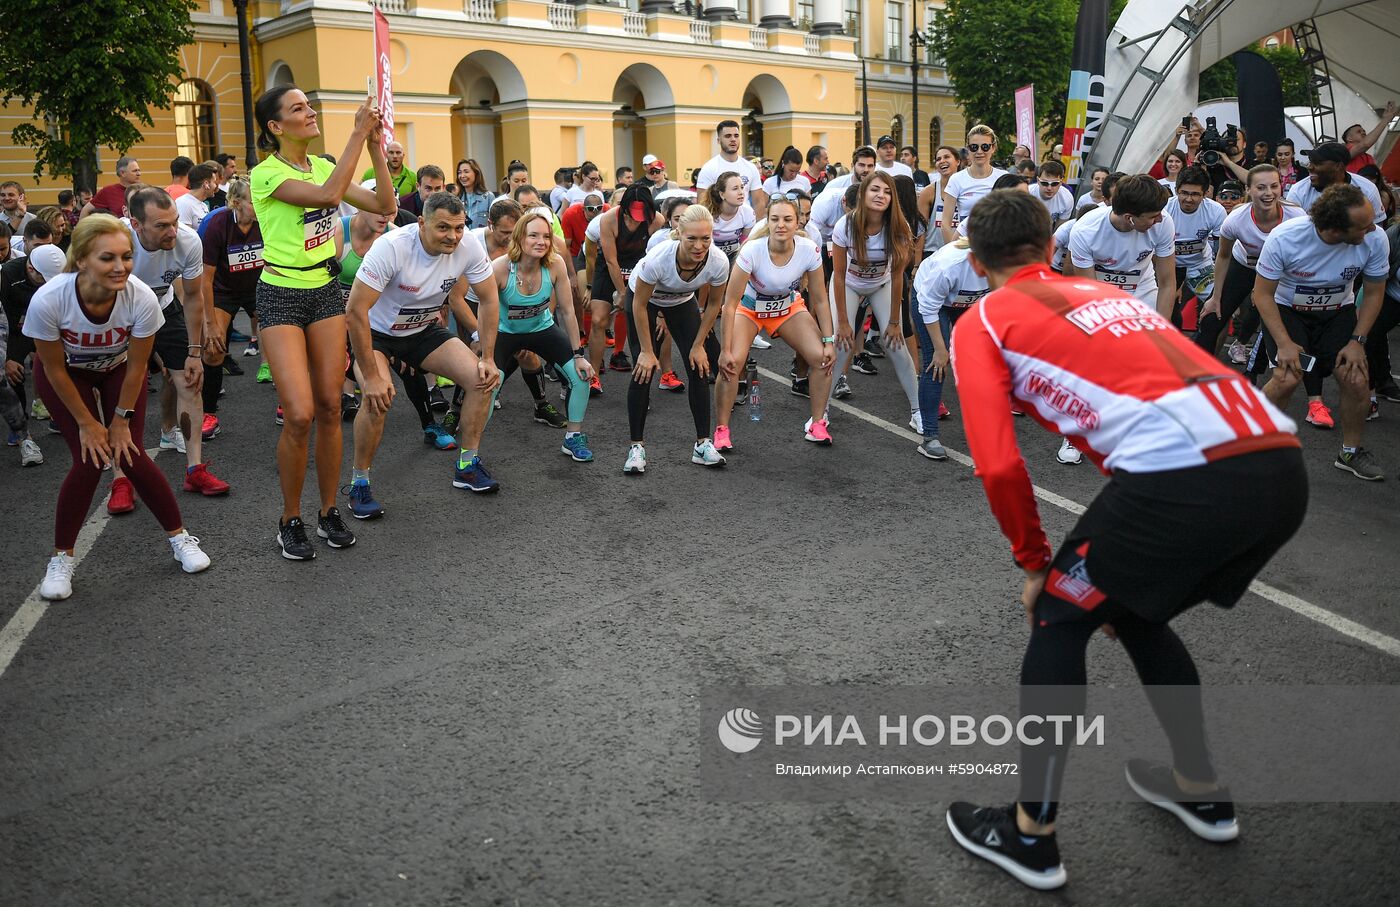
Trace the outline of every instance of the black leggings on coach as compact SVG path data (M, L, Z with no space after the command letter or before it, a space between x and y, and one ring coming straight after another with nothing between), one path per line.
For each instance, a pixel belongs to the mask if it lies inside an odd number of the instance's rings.
M687 375L687 392L697 438L709 437L711 416L710 384L699 376L690 360L689 353L695 342L701 323L701 314L695 300L674 306L660 307L649 303L647 307L647 329L656 349L656 331L658 319L663 318L675 344L675 348L684 361ZM643 441L652 383L640 383L633 379L628 388L628 410L631 441ZM628 321L628 342L634 362L640 353L638 328L633 313L631 292L625 302ZM705 338L704 348L708 358L711 375L715 374L720 354L719 344L712 332ZM658 370L665 372L668 364L662 363Z

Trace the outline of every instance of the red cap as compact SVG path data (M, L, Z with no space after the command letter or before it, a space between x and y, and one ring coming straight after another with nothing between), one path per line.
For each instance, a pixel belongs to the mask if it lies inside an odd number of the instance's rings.
M634 201L628 209L628 213L631 219L640 223L646 216L646 208L645 204L639 201Z

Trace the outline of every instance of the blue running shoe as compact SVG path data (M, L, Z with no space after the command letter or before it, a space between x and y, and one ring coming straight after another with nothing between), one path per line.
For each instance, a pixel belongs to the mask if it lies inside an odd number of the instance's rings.
M483 465L479 457L475 457L467 467L458 466L455 470L453 485L458 488L465 488L477 493L493 493L499 490L499 482L492 478Z
M22 439L19 433L12 431L7 435L6 445L12 447L20 446L19 445Z
M566 436L561 447L561 452L572 457L575 462L588 462L593 460L593 452L587 447L587 435L581 432L571 437Z
M437 449L447 451L453 450L457 447L454 437L440 424L435 422L430 424L423 430L424 444L434 445Z
M355 483L349 486L348 493L351 513L356 519L365 520L377 518L384 514L384 509L374 498L368 481L361 483Z

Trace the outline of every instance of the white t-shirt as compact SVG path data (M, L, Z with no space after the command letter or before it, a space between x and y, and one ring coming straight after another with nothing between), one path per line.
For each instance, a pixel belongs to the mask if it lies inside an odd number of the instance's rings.
M1214 264L1214 246L1218 242L1226 214L1224 207L1210 198L1204 199L1196 211L1190 214L1184 213L1177 198L1173 195L1164 210L1174 223L1176 266L1186 269L1188 277L1194 276Z
M789 180L783 180L776 174L763 182L762 188L770 197L776 194L792 190L800 191L810 196L811 192L811 181L799 172L796 178Z
M995 182L1008 172L994 167L988 176L980 179L973 177L968 169L960 170L950 177L943 191L956 201L955 218L959 235L965 236L967 231L967 219L973 207L981 198L990 193Z
M1382 226L1386 220L1384 209L1378 190L1370 180L1347 172L1348 182L1360 190L1372 206L1374 214L1374 222ZM1322 191L1315 189L1310 178L1304 178L1295 183L1286 194L1287 201L1292 202L1309 211L1314 202L1321 196Z
M809 239L816 245L820 251L825 241L819 228L809 220L801 235L805 236Z
M832 232L832 244L847 249L847 268L845 276L845 287L860 294L872 292L890 281L889 264L885 245L886 235L884 230L875 235L865 237L865 248L866 264L860 266L852 249L854 241L850 233L852 226L850 217L841 217Z
M1054 250L1051 265L1052 269L1062 273L1064 260L1068 250L1069 237L1075 225L1076 220L1068 220L1059 226L1055 231L1053 236L1054 242Z
M721 215L714 216L713 225L713 243L732 260L746 236L752 229L756 221L754 209L745 202L731 217L726 219Z
M1389 244L1383 231L1372 229L1359 246L1346 243L1328 244L1323 241L1310 218L1297 218L1281 224L1270 233L1257 262L1256 270L1261 278L1278 281L1274 299L1277 305L1307 312L1334 311L1355 302L1353 283L1359 274L1370 280L1389 276Z
M830 181L814 201L808 225L815 224L825 239L829 241L836 222L844 215L843 201L846 190L854 178L854 173L846 173Z
M1231 256L1233 261L1250 268L1254 268L1268 235L1258 227L1253 214L1251 204L1242 204L1227 214L1220 230L1220 238L1233 241ZM1302 207L1284 203L1281 207L1282 219L1273 229L1294 218L1311 219Z
M645 253L649 253L655 248L662 243L672 239L672 228L667 227L652 233L648 240Z
M549 199L551 207L556 214L561 214L571 203L569 196L573 186L568 187L557 185L550 190Z
M165 320L156 296L146 284L134 276L128 278L126 287L118 293L110 316L101 324L91 321L78 301L75 273L68 272L48 281L35 292L27 311L22 330L24 336L45 341L62 341L67 365L71 368L97 372L110 371L125 362L131 339L151 337L159 331Z
M1175 226L1170 216L1164 214L1163 219L1145 233L1134 230L1120 231L1112 225L1110 208L1098 208L1075 221L1068 244L1071 258L1076 269L1092 269L1096 280L1109 284L1146 302L1153 303L1158 289L1153 259L1174 256Z
M585 231L585 239L599 246L601 242L601 227L604 219L601 214L588 221Z
M399 337L413 336L430 326L458 278L465 276L469 283L480 283L492 277L490 261L482 242L468 233L451 254L431 255L422 246L419 224L413 224L391 230L375 241L360 264L355 279L381 294L369 311L369 321L372 329L382 334Z
M1045 205L1051 216L1053 222L1057 223L1071 217L1074 211L1074 198L1067 188L1062 185L1051 199L1045 199L1037 185L1033 185L1030 192Z
M173 285L177 278L196 280L202 278L204 265L202 240L195 231L181 224L177 227L176 243L171 250L145 250L132 226L128 225L134 252L132 275L138 278L155 293L158 302L163 309L174 301Z
M972 305L990 290L986 278L977 275L970 265L970 248L960 248L956 242L945 246L922 262L914 277L913 285L919 313L925 324L937 323L940 309L945 306L962 309Z
M569 188L566 193L567 201L565 208L574 203L582 203L589 194L597 194L606 202L610 194L601 184L599 187L591 190L587 190L580 186L574 186ZM556 213L562 213L562 208L561 210Z
M883 163L877 159L876 168L885 172L893 176L906 176L913 180L913 170L907 165L897 160L893 161L888 164Z
M942 193L942 176L935 170L929 172L933 195L933 201L929 224L924 235L924 248L926 253L931 253L936 251L944 245L944 239L940 228L944 205Z
M713 244L709 248L707 260L690 281L681 281L676 264L676 258L680 243L675 240L668 240L647 253L629 277L629 288L635 293L639 279L655 286L650 301L659 307L669 307L681 304L693 298L697 289L707 283L713 287L723 286L728 280L730 265L728 257Z
M788 262L782 266L774 265L770 255L768 236L744 243L734 263L750 276L744 290L744 300L759 317L774 317L786 314L791 307L795 293L800 287L803 276L814 270L820 272L822 265L820 252L815 244L801 236L794 238L794 251Z
M175 202L177 213L180 223L197 231L199 224L209 212L208 203L195 197L192 192L181 195Z
M757 168L745 158L740 157L733 161L725 161L722 156L716 155L702 166L695 179L696 189L703 190L714 184L722 173L733 171L740 176L747 196L751 196L752 192L762 188L761 176Z

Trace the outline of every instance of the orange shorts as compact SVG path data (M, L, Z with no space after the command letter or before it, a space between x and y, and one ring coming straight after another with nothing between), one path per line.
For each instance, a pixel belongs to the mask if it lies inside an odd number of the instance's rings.
M745 316L761 329L767 330L770 336L777 336L782 325L795 315L802 312L806 312L807 308L801 294L796 294L793 302L783 313L766 316L742 304L739 307L739 312Z

